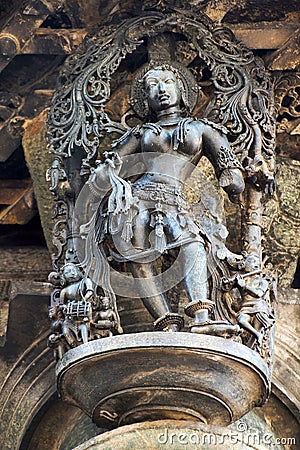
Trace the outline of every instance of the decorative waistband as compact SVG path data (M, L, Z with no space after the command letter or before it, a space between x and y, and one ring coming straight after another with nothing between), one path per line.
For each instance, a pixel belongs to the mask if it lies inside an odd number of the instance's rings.
M180 208L189 209L189 203L188 205L186 194L183 190L181 186L172 186L162 183L155 183L147 182L149 183L138 182L132 186L133 191L133 195L137 197L142 200L158 202L172 206L174 205Z

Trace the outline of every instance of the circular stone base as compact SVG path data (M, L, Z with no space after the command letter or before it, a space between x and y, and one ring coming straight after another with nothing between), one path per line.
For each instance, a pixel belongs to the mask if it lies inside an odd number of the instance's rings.
M119 426L143 421L164 419L189 420L218 425L226 425L238 419L254 407L264 404L269 392L268 375L267 368L258 355L253 351L241 344L218 337L185 333L148 332L110 337L90 342L67 352L57 366L58 390L63 400L79 407L89 415L98 426L110 429Z

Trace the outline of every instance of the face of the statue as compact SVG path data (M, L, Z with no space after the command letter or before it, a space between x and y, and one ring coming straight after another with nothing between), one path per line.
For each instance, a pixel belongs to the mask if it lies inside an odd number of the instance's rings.
M145 76L145 87L148 94L148 100L149 106L154 112L158 112L166 110L172 107L179 106L181 97L178 81L175 76L173 72L167 70L157 69L151 69Z
M110 301L109 298L105 297L102 300L102 306L104 310L105 310L109 309L110 305Z
M74 265L73 264L69 264L65 266L63 270L63 274L67 282L73 282L77 281L81 279L81 273L78 268Z
M251 255L248 255L245 261L245 271L248 272L258 270L260 269L260 261L258 257L258 256L252 254L253 255L249 254Z

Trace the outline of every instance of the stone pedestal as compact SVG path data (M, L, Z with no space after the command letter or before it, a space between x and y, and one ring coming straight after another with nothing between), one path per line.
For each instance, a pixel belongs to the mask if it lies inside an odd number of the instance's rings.
M148 332L116 336L90 342L67 352L57 365L58 390L63 400L80 408L88 414L99 427L111 429L116 427L138 422L163 419L188 420L223 426L235 421L256 406L263 405L269 392L267 367L255 352L238 343L218 337L185 333Z

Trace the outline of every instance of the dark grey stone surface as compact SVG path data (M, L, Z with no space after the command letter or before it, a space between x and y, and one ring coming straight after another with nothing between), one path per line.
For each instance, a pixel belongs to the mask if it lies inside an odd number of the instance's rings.
M156 418L193 420L220 425L228 424L242 416L254 407L263 404L268 394L268 373L267 368L255 352L238 343L212 336L183 333L146 332L142 333L112 337L90 342L67 352L57 365L58 389L63 400L80 408L88 414L98 426L109 428Z

